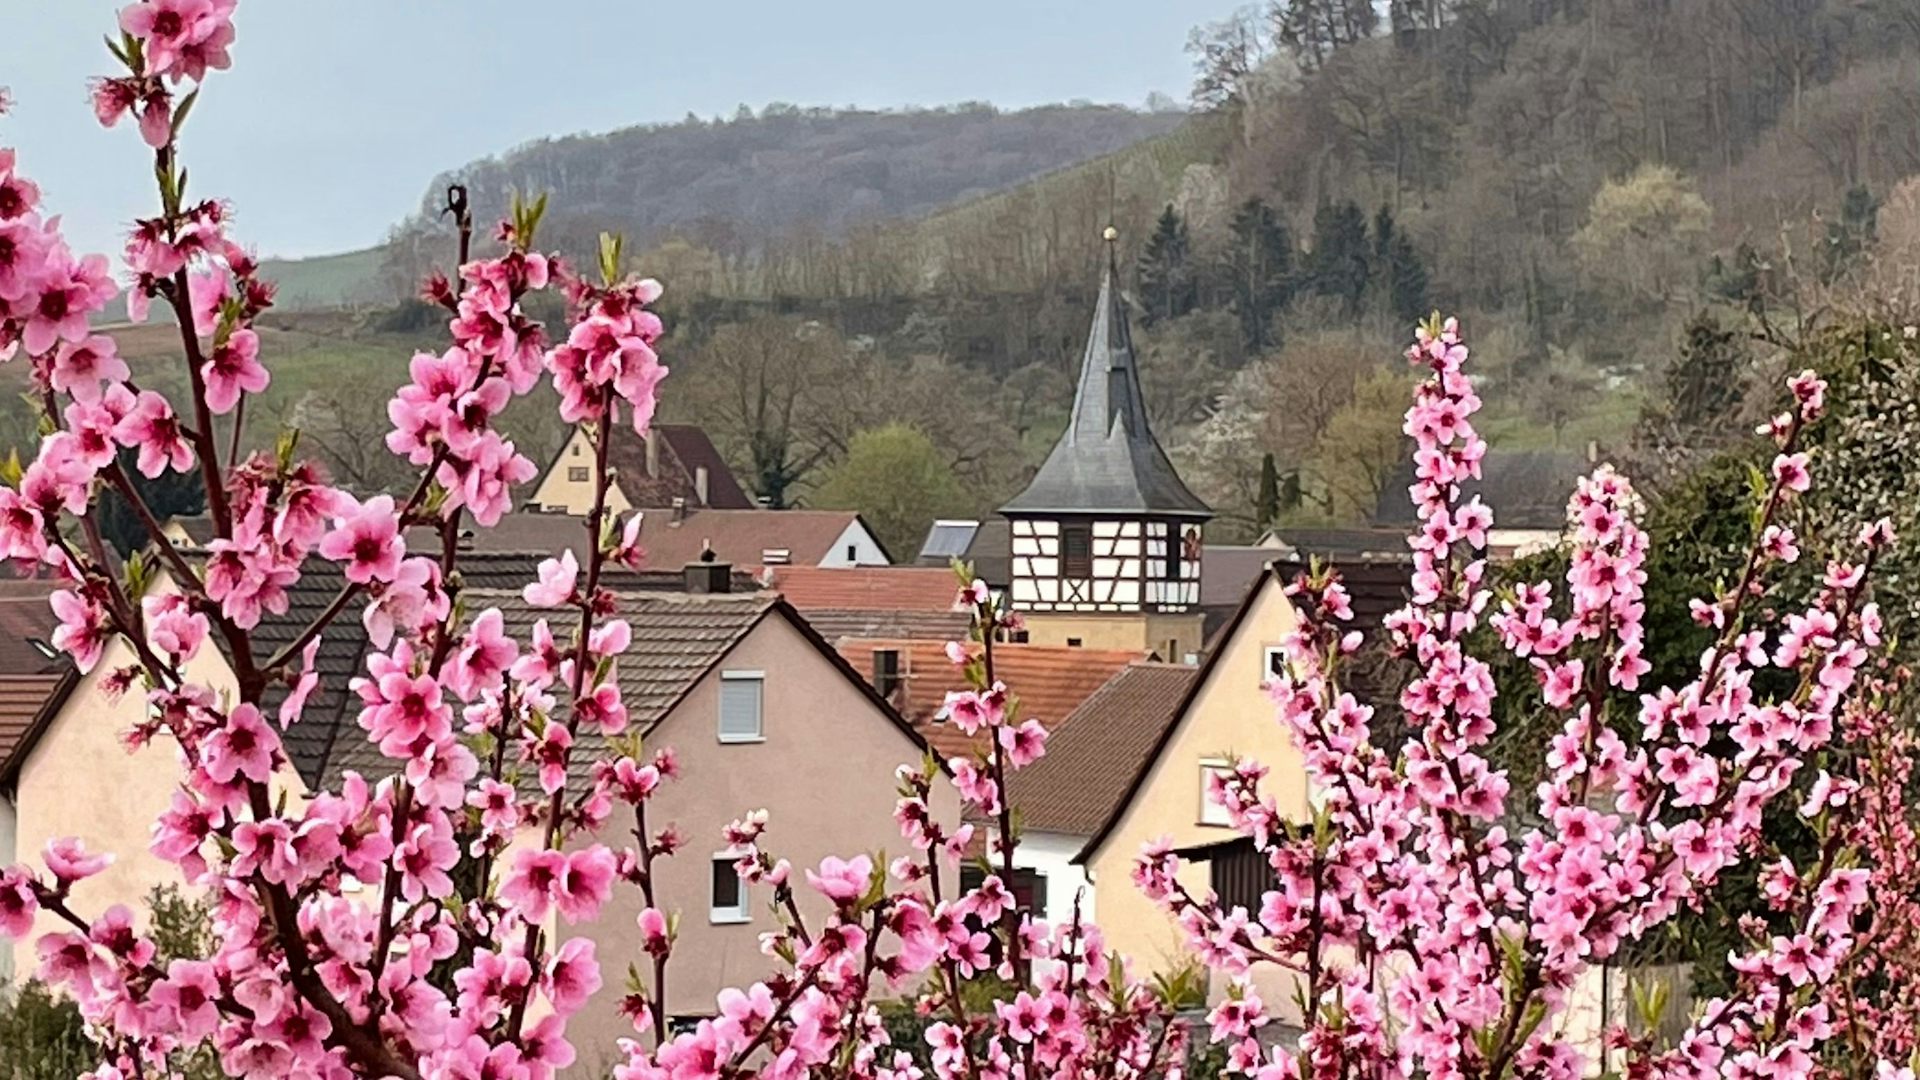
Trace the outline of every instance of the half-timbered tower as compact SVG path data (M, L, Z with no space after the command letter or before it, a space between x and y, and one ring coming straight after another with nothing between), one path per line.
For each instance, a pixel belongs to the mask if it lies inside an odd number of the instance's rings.
M1108 257L1084 354L1069 425L1026 489L1000 509L1011 524L1010 600L1025 615L1033 642L1151 650L1176 663L1201 648L1200 577L1203 526L1213 512L1187 488L1149 428L1124 300L1118 288L1114 232L1108 229Z

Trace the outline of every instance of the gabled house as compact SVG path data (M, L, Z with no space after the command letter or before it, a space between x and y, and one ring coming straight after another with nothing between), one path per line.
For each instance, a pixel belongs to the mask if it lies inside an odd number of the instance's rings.
M1077 907L1084 919L1098 920L1101 915L1084 867L1074 861L1090 837L1112 816L1144 761L1158 745L1196 678L1196 667L1140 660L1120 669L1060 723L1050 726L1045 756L1008 777L1008 802L1018 810L1023 825L1015 865L1025 873L1038 916L1055 923L1071 919Z
M672 824L687 840L681 852L660 862L656 882L663 908L679 910L679 936L668 989L668 1011L676 1019L712 1015L718 990L752 983L769 971L758 937L773 927L769 891L740 883L722 835L723 826L758 808L771 815L766 850L791 861L797 876L826 857L900 851L903 842L893 817L897 767L924 761L927 744L780 596L764 592L732 593L726 568L696 564L685 571L701 591L654 591L621 595L621 614L633 631L631 648L615 665L632 731L643 734L648 748L673 747L682 773L649 804L649 828ZM608 984L569 1027L581 1045L607 1045L633 1031L617 1010L625 964L642 956L636 922L642 904L636 890L620 888L595 924L565 928L567 933L592 939L609 973ZM517 590L469 589L462 596L470 611L501 608L508 632L523 641L541 617L564 629L575 617L571 612L530 608ZM329 784L349 769L374 779L394 769L348 718L325 768ZM575 748L572 784L579 791L605 744L600 736L582 735ZM960 821L959 797L944 783L934 787L934 814L951 827ZM811 923L826 915L825 900L803 887L795 898Z
M677 823L690 845L662 874L664 897L682 911L684 958L676 961L671 1008L687 1015L711 1010L717 990L765 973L756 934L769 926L764 896L715 890L733 880L717 874L721 827L749 810L768 808L774 825L769 848L804 868L826 856L900 849L893 809L896 767L924 760L926 743L782 598L755 590L751 578L719 564L698 564L676 572L609 570L602 580L619 594L635 640L618 672L636 728L646 729L650 746L673 745L687 777L661 797L659 821ZM124 645L114 643L93 672L0 678L0 839L7 864L58 837L80 836L92 850L116 853L107 871L76 886L76 903L87 911L142 900L155 885L178 882L177 870L148 852L151 823L168 805L180 774L165 738L131 755L120 740L146 713L140 693L108 695L99 683L131 659ZM347 682L364 669L369 644L356 610L348 610L323 634L316 662L321 681L283 740L289 762L274 786L292 799L302 798L353 767L376 779L393 771L357 726L358 702ZM518 593L545 553L468 553L462 557L463 602L472 610L498 605L522 641L534 618ZM291 591L289 612L264 619L254 638L263 647L285 645L332 600L343 582L336 567L315 559ZM589 928L604 957L639 955L631 903ZM191 680L231 693L235 680L215 637L188 666ZM618 979L592 1008L593 1038L604 1045L627 1030L612 1008ZM959 819L958 799L947 785L936 785L936 811L951 823ZM286 691L277 687L264 702L270 714ZM579 755L581 784L594 747ZM33 968L29 940L19 970ZM704 595L688 594L690 576Z
M1066 727L1064 752L1050 774L1037 772L1018 791L1019 799L1040 804L1072 801L1074 792L1085 792L1089 815L1061 819L1088 833L1073 858L1096 894L1099 922L1112 948L1135 959L1145 972L1177 966L1186 951L1174 923L1133 886L1130 867L1144 843L1168 835L1178 848L1231 839L1237 834L1205 796L1207 773L1229 767L1237 757L1251 757L1270 768L1263 789L1293 821L1309 815L1309 786L1301 760L1268 694L1271 677L1283 661L1282 643L1300 623L1279 570L1269 567L1252 583L1216 641L1175 700L1169 686L1116 687L1113 719L1097 714L1099 695ZM1074 731L1109 729L1153 736L1144 752L1129 748L1124 762L1105 761L1075 746ZM1187 868L1188 885L1201 890L1208 885L1206 866ZM1107 797L1116 764L1131 766L1116 795ZM1150 715L1171 701L1170 715Z
M748 496L704 430L695 425L657 424L643 437L625 424L613 426L614 440L608 451L615 487L609 494L609 503L617 513L632 508L668 508L677 505L692 509L754 509L759 505ZM592 510L594 447L585 433L576 428L542 473L525 505L528 509L583 516Z
M179 882L178 869L148 851L153 822L169 805L180 780L177 745L164 733L140 750L130 751L122 739L146 717L146 701L138 689L112 693L103 685L115 670L134 664L133 650L116 638L106 646L96 666L84 675L67 666L23 724L28 702L18 702L19 713L7 726L16 732L0 758L0 799L11 808L14 858L36 856L51 839L79 836L91 851L112 853L115 859L103 872L73 885L75 909L96 912L122 902L137 910L154 886ZM229 695L236 689L232 671L218 649L208 645L185 666L188 680ZM35 967L34 938L64 924L42 912L32 934L13 943L14 971L29 972ZM294 770L288 767L273 779L274 796L303 797L307 790ZM176 589L171 577L160 568L148 589L163 593ZM38 693L44 682L19 688L27 694Z

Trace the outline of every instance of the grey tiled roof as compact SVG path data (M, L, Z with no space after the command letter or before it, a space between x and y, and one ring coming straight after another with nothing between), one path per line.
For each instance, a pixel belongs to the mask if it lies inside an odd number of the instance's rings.
M1187 488L1149 428L1124 302L1115 285L1116 270L1110 250L1082 363L1070 424L1027 488L1000 509L1009 516L1063 513L1148 512L1196 518L1212 517L1211 509Z
M627 620L634 634L631 646L618 662L617 675L631 728L644 732L663 719L676 702L779 602L769 594L716 594L698 595L658 592L621 595L617 617ZM517 590L470 588L462 594L468 611L475 614L493 607L501 608L507 634L525 645L537 620L547 619L557 641L563 645L572 638L576 615L568 610L537 608L527 605ZM330 787L344 771L353 770L373 779L394 772L395 762L381 755L358 727L356 707L341 718L338 746L327 762L326 779ZM577 785L586 782L592 762L604 756L599 736L581 735L575 745L572 781Z
M314 667L321 678L298 719L282 734L283 745L298 774L312 788L320 779L336 744L357 739L357 697L349 691L349 681L364 671L370 641L361 620L365 601L355 600L323 632ZM314 556L303 565L301 577L288 591L289 606L286 614L266 614L251 635L256 660L263 663L297 638L333 601L346 582L337 564ZM487 595L492 590L517 590L535 577L538 563L551 552L461 552L457 565L464 596ZM607 586L625 592L676 591L683 586L680 572L635 572L616 567L602 575ZM270 718L274 718L290 687L275 683L263 695L263 704ZM225 642L217 633L212 639L224 649Z

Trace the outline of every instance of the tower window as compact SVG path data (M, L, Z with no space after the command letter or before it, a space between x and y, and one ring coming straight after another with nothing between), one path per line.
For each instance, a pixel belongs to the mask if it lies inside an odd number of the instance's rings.
M1182 540L1178 523L1168 522L1164 524L1164 577L1170 580L1177 580L1180 576L1180 567L1182 547Z
M1071 524L1063 526L1061 538L1062 575L1071 578L1091 577L1091 528L1085 524Z

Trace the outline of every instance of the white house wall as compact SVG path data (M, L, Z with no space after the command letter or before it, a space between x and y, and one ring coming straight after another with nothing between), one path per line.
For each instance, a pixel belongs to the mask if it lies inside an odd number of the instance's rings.
M826 555L818 564L822 567L891 566L889 558L876 539L862 523L856 518L836 540Z

